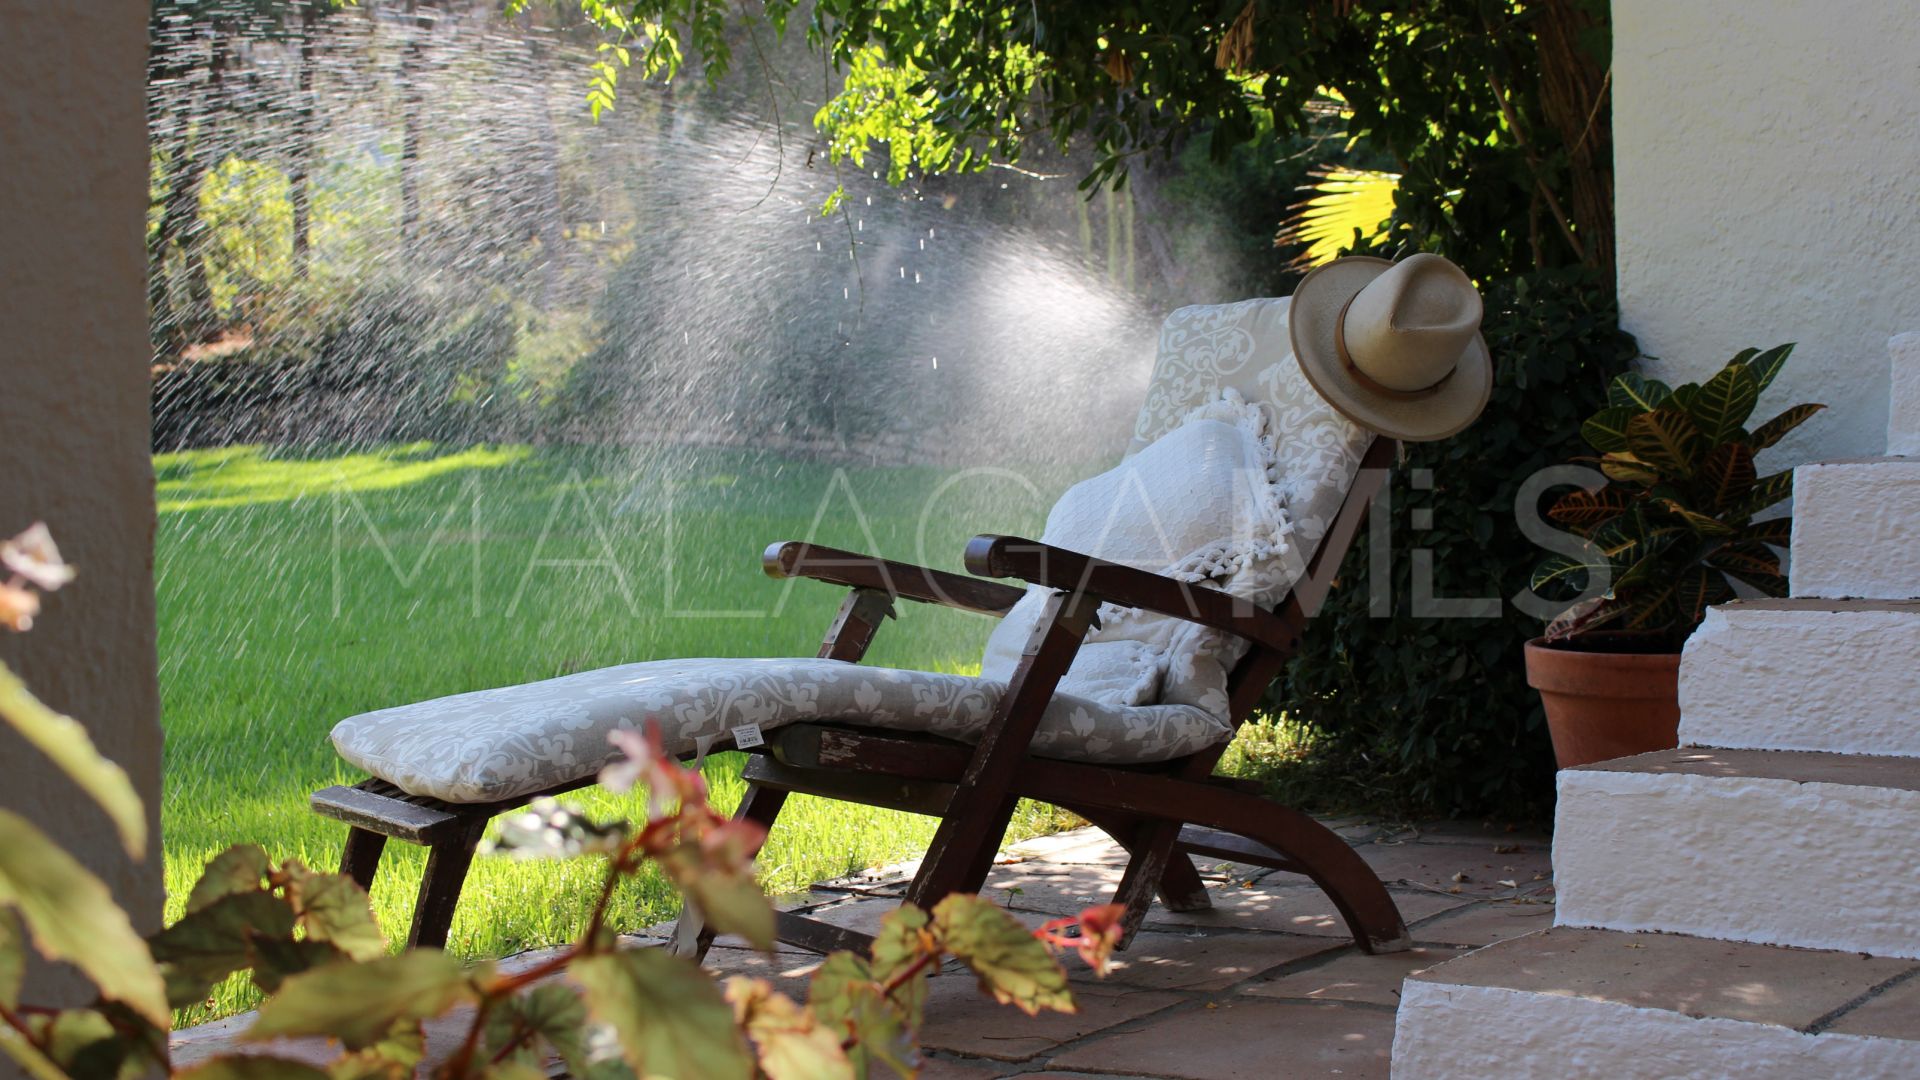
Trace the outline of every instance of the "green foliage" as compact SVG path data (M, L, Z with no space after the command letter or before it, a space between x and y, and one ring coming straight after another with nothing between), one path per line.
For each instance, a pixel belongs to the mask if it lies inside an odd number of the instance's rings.
M808 39L847 75L842 90L816 117L836 154L859 159L858 145L872 139L891 144L892 174L981 168L988 159L1016 162L1028 139L1088 140L1096 158L1082 186L1123 182L1128 164L1137 154L1174 152L1191 131L1206 130L1218 156L1257 135L1263 115L1288 133L1307 135L1331 94L1346 114L1349 133L1389 155L1401 167L1390 247L1444 252L1476 277L1571 263L1609 266L1611 208L1564 194L1606 172L1604 100L1549 103L1548 63L1598 76L1609 64L1605 4L1584 0L1546 8L1509 0L1407 6L1222 4L1208 0L1169 0L1120 8L1098 0L992 0L821 0L811 8ZM618 7L625 24L644 21L723 67L732 55L727 39L702 30L700 0L636 0ZM783 28L793 0L767 4L768 21ZM603 16L597 21L618 36L622 25Z
M1564 597L1577 590L1581 597L1547 627L1548 638L1573 638L1604 629L1648 636L1656 647L1676 650L1703 618L1708 606L1734 598L1736 582L1767 596L1784 596L1787 584L1774 548L1784 547L1790 534L1790 518L1752 519L1791 495L1791 471L1758 477L1754 456L1825 406L1797 405L1748 432L1746 425L1762 391L1774 380L1794 346L1787 344L1765 351L1745 349L1705 383L1672 387L1634 373L1620 375L1609 386L1607 405L1580 427L1608 482L1597 490L1569 492L1548 509L1549 517L1591 543L1582 555L1555 555L1536 566L1532 585Z
M1301 725L1321 765L1346 778L1353 797L1403 813L1527 811L1542 806L1552 783L1551 753L1538 698L1525 684L1521 645L1537 633L1538 623L1506 602L1526 589L1540 550L1515 528L1516 497L1527 478L1580 452L1579 421L1605 404L1608 384L1637 352L1630 337L1621 332L1609 292L1583 271L1561 270L1528 276L1486 288L1483 332L1496 367L1492 400L1478 423L1447 441L1407 445L1391 486L1392 581L1374 583L1364 535L1340 568L1340 585L1310 624L1302 647L1269 702ZM1491 599L1500 611L1494 617L1443 617L1415 607L1417 567L1431 566L1426 597ZM1373 590L1383 584L1392 598L1392 615L1380 618L1369 607Z

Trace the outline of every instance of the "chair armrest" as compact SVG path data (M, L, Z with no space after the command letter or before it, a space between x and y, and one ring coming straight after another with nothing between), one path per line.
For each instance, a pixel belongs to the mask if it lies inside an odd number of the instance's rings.
M1289 652L1298 647L1300 633L1292 622L1245 599L1136 568L1020 537L977 535L967 546L964 562L970 572L985 577L1010 577L1125 607L1141 609L1226 631L1267 647Z
M803 577L852 588L880 590L896 597L1002 617L1026 592L1014 586L796 541L783 541L769 546L763 554L763 569L772 578Z

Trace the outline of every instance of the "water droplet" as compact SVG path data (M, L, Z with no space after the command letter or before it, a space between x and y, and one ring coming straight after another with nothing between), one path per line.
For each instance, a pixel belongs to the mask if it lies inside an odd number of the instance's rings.
M935 371L938 367L938 361L937 356L932 358L932 366Z

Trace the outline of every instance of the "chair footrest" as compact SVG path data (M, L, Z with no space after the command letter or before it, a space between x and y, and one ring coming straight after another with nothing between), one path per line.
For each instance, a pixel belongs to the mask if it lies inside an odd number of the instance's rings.
M384 836L425 845L454 836L476 815L491 817L495 810L491 804L460 807L406 794L381 781L370 780L351 787L335 785L316 792L310 797L310 807L317 813Z
M1264 844L1220 830L1186 824L1180 831L1175 849L1190 854L1227 859L1248 864L1295 872L1304 872L1304 868L1292 858Z

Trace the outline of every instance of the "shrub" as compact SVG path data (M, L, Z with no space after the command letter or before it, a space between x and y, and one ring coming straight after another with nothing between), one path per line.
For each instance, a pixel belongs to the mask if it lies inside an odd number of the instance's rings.
M1391 482L1393 615L1375 618L1371 611L1368 543L1357 543L1340 569L1340 586L1310 626L1302 647L1268 702L1308 728L1319 763L1348 793L1372 792L1371 803L1403 812L1512 812L1538 810L1549 797L1554 771L1539 698L1525 683L1521 645L1539 632L1540 623L1507 602L1529 586L1530 570L1542 554L1515 526L1515 495L1533 473L1583 452L1580 423L1605 404L1607 383L1638 353L1631 337L1620 330L1611 291L1588 272L1570 269L1535 273L1486 287L1483 331L1497 370L1490 404L1473 428L1440 443L1409 444ZM1431 552L1433 597L1501 597L1497 616L1437 619L1411 610L1417 550Z

